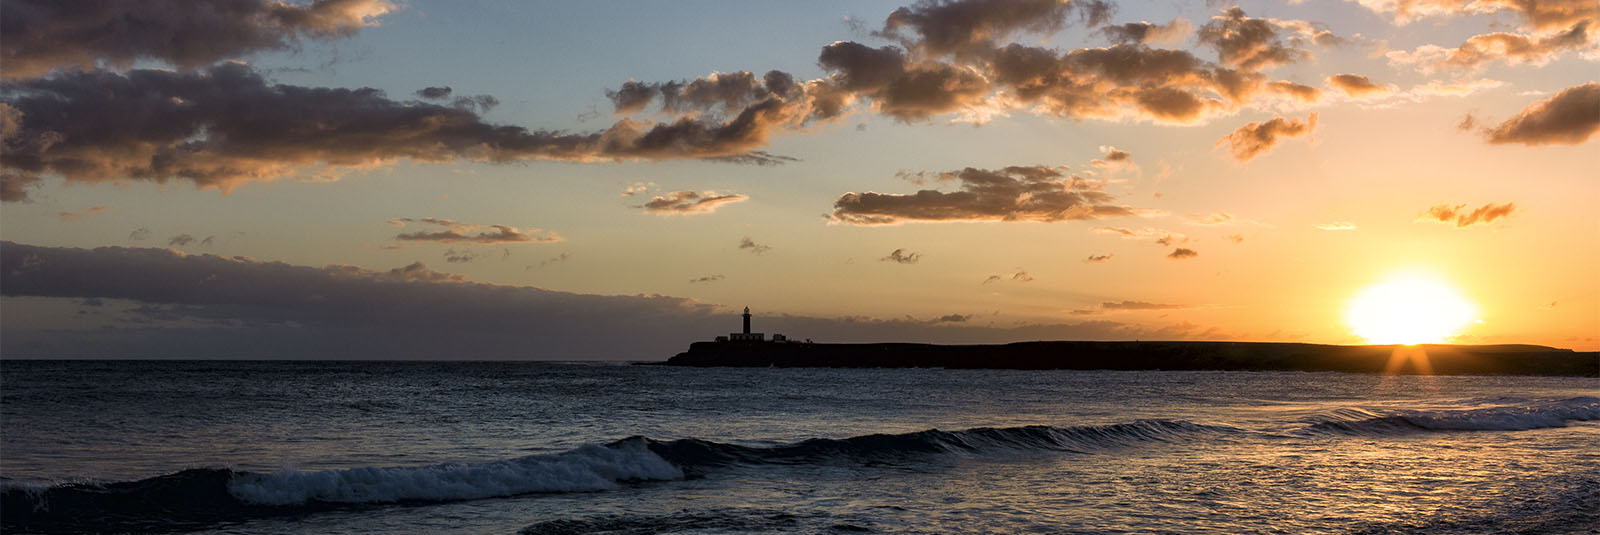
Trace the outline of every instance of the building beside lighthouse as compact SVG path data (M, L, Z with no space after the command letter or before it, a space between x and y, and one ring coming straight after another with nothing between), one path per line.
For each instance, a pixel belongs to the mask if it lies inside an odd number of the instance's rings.
M764 333L751 332L751 325L752 315L749 308L745 307L742 317L742 332L732 333L726 336L717 336L716 342L740 342L744 343L757 342L767 342ZM781 334L774 334L770 342L777 343L787 343L787 338Z

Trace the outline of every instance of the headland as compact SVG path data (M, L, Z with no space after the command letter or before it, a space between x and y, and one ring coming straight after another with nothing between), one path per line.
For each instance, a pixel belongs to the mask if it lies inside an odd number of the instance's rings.
M744 332L694 344L662 364L674 366L717 367L804 367L993 369L1286 371L1466 375L1600 376L1600 352L1582 352L1535 345L1335 345L1259 342L1129 341L1036 341L988 345L947 345L916 343L815 343L750 332L750 315L747 308L744 315Z

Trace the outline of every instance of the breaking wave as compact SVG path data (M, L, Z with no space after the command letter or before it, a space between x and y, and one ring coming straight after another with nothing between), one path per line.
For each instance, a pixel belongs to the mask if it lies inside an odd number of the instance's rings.
M1401 411L1395 414L1384 415L1361 409L1345 409L1335 412L1322 421L1315 422L1306 428L1307 432L1362 435L1377 435L1435 431L1509 431L1564 427L1571 421L1589 421L1600 420L1600 398L1585 396L1561 400L1529 401L1501 406L1470 409Z
M819 438L773 447L740 446L691 438L667 441L633 437L602 445L588 445L566 452L479 463L457 463L404 467L367 467L306 472L257 473L219 469L193 469L137 481L40 486L0 485L0 528L51 531L164 531L192 529L226 521L372 504L442 502L542 493L602 491L635 482L677 480L728 465L915 461L917 457L941 454L980 454L988 452L1084 452L1145 442L1177 440L1187 435L1238 431L1233 429L1178 421L1151 420L1105 426L982 428L959 431L930 430L903 434L879 434L840 439Z

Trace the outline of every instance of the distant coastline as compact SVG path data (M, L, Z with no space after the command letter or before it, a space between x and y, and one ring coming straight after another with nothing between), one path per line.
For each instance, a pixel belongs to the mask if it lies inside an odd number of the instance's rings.
M828 344L824 343L721 340L697 343L661 364L673 366L710 367L810 367L991 369L1303 371L1459 375L1600 376L1600 352L1583 352L1532 345L1426 345L1408 346L1376 345L1356 346L1254 342L1102 341L1038 341L993 345L949 345L906 343Z

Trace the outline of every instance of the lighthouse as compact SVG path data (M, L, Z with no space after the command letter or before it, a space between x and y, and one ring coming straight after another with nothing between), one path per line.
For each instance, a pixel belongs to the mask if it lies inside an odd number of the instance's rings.
M731 333L727 336L718 336L715 341L722 342L764 342L768 341L763 333L752 332L751 327L752 316L749 307L745 307L742 316L742 332ZM771 342L783 343L787 342L786 336L780 334L776 334L772 336Z

